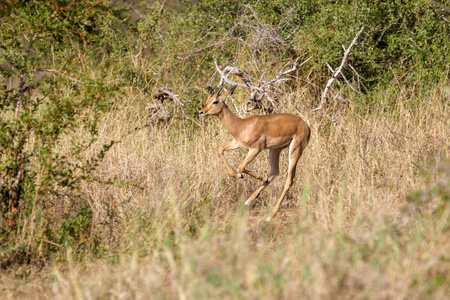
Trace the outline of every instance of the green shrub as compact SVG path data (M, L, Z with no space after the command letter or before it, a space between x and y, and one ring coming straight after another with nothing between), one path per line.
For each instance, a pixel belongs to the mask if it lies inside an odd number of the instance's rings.
M30 1L7 1L0 4L1 27L0 34L0 69L3 82L0 97L0 203L2 246L14 248L24 244L27 257L44 256L47 246L60 242L67 246L72 246L79 233L75 231L87 224L71 223L72 217L86 215L86 201L79 189L79 184L86 179L90 179L90 175L113 144L113 140L98 147L97 142L99 121L105 111L109 110L119 91L117 84L112 84L106 74L88 70L89 60L86 56L99 47L106 47L98 42L98 35L104 30L102 20L115 20L115 12L102 2L80 1L59 1L53 2L34 0ZM67 200L72 208L65 217L58 213L51 213L49 209L57 206ZM61 222L59 242L51 232Z

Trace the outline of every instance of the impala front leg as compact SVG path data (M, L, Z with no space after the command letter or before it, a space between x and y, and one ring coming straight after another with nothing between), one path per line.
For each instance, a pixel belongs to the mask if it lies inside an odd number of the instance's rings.
M253 172L245 168L260 152L260 150L258 149L250 149L247 155L241 163L238 168L239 172L242 173L247 174L254 178L262 181L266 183L268 180L268 179Z
M243 178L243 175L240 173L234 173L228 162L223 155L224 151L230 150L234 150L239 148L238 142L234 139L234 140L219 147L218 152L218 153L224 164L230 177L233 177L238 179Z

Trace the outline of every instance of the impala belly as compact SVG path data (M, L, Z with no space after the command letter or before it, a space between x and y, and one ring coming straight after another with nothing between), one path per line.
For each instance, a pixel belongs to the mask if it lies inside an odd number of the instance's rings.
M275 115L258 116L254 116L244 119L245 125L240 128L243 128L236 137L242 147L248 149L253 148L257 148L261 150L269 148L283 148L288 146L294 137L298 132L300 126L301 128L302 120L298 117L293 115L283 114L273 114Z
M266 143L265 148L270 148L268 149L275 148L284 148L288 146L291 142L292 140L292 136L286 136L284 137L270 137L266 139Z

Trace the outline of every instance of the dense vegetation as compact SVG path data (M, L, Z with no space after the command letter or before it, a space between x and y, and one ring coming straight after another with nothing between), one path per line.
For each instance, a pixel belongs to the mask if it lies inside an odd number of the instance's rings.
M0 4L0 291L10 297L33 296L33 290L23 283L37 283L45 295L74 298L145 298L149 295L165 298L303 298L443 298L450 293L450 241L449 237L450 161L449 157L450 133L450 1L341 1L267 0L242 2L236 0L174 1L6 0ZM244 210L242 202L257 186L252 179L230 180L215 151L231 137L215 119L198 120L197 112L205 98L207 85L216 86L220 80L215 65L232 66L246 72L254 84L272 79L295 60L302 61L312 58L271 90L271 111L294 113L305 119L312 129L312 140L299 164L298 179L283 207L284 212L271 223L262 226L258 221L270 210L283 185L284 171L253 208ZM326 106L314 113L328 80L341 63L345 51L361 27L363 31L327 95ZM248 89L237 88L231 107L249 115L238 108L249 98ZM269 171L267 159L262 155L251 167L262 173ZM243 154L229 154L231 162L237 165ZM160 91L171 91L173 97Z

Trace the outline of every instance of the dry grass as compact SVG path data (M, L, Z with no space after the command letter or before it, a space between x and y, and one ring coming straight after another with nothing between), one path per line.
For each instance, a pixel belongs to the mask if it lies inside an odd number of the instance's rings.
M304 106L285 101L286 110L303 116L312 128L311 141L299 163L296 182L290 191L281 213L268 225L257 224L272 208L284 185L287 163L286 153L282 154L281 174L262 194L256 206L247 210L242 204L258 185L255 180L247 178L238 181L229 178L216 152L220 145L230 140L230 136L216 118L203 120L201 128L188 121L173 124L170 128L160 125L153 125L137 131L132 130L146 122L141 105L128 103L105 118L100 138L121 140L108 154L97 174L100 178L116 178L132 184L120 187L90 183L83 187L94 212L95 232L109 240L109 255L78 264L68 256L69 264L62 267L52 265L28 283L10 284L5 275L2 280L4 294L10 297L38 298L36 290L48 297L62 299L321 299L444 299L450 295L450 261L449 210L432 189L440 183L449 194L450 114L446 91L442 88L429 93L419 102L400 93L394 109L390 113L374 112L366 115L353 111L352 106L340 114L336 125L311 113ZM262 174L269 171L268 154L263 152L250 166ZM419 204L409 203L405 200L415 190L424 191ZM226 153L235 167L244 153ZM303 97L295 103L309 103Z

